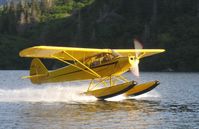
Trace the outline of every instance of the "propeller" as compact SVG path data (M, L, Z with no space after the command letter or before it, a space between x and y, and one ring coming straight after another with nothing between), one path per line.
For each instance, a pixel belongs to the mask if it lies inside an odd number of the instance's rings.
M135 58L133 59L133 63L131 68L130 69L131 72L137 77L139 77L139 61L140 57L138 56L140 56L140 52L136 52L135 54ZM134 39L134 46L135 50L138 49L143 49L143 47L141 43L136 39Z
M131 73L135 75L137 77L139 77L139 65L140 53L138 50L135 54L135 58L134 56L129 56L129 61L131 64L131 68L130 69ZM139 49L143 49L143 47L139 40L135 39L134 40L134 46L135 50ZM113 50L111 50L113 55L117 57L120 56L118 57L122 57L122 55L118 53L112 49Z

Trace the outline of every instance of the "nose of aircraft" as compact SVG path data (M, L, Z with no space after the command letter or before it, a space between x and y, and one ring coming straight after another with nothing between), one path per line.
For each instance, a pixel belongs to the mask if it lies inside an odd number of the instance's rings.
M139 64L139 59L135 59L137 58L133 56L129 56L129 62L131 65L133 67L138 64Z
M138 67L139 63L139 59L133 56L129 56L129 62L131 65L130 71L136 76L139 77L139 65Z

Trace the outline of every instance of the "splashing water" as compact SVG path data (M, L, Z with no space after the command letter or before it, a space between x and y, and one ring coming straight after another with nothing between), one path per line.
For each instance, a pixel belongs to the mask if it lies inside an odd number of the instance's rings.
M81 93L84 91L86 91L87 85L85 84L77 86L68 86L54 85L56 86L50 85L42 87L33 87L18 89L0 89L0 102L22 102L20 101L29 102L92 102L97 100L94 96L90 96L82 95ZM160 97L159 93L155 91L153 91L148 93L134 97L132 98L135 99L142 99L154 97ZM122 95L119 95L108 99L106 100L108 101L121 101L128 98Z
M18 101L37 102L86 102L95 101L96 99L96 98L92 96L87 96L79 94L82 93L86 87L86 85L76 86L64 86L58 85L52 86L54 85L48 85L50 86L38 87L34 87L18 89L0 89L0 102L14 102Z
M81 93L86 91L88 87L89 81L82 81L72 82L53 84L49 84L39 85L41 86L31 84L30 81L25 80L21 80L20 77L27 74L26 71L17 72L19 71L14 72L17 76L11 76L13 73L13 71L7 71L2 74L1 73L3 79L4 76L10 76L10 77L11 78L0 81L0 102L64 102L71 103L78 102L83 103L88 102L92 102L97 100L98 99L93 96L89 96L83 95ZM145 99L149 98L160 97L159 93L154 90L151 91L145 94L134 97L126 97L122 95L120 95L107 99L107 101L122 101L122 100L131 98L136 99Z
M42 87L37 87L37 86L19 89L0 89L0 102L18 102L22 101L27 102L92 102L97 100L98 99L93 96L88 96L81 94L82 92L86 91L87 85L88 84L79 84L75 86L50 85L49 85ZM146 93L145 94L133 97L131 97L129 98L138 99L154 98L160 97L160 95L157 91L153 90L153 91ZM122 95L119 95L111 98L108 98L107 101L121 101L125 99L127 99L128 98Z

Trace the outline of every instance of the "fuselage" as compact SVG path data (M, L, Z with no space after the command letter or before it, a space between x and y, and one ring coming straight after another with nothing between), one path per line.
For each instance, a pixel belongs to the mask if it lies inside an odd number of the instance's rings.
M91 73L91 71L83 66L79 64L75 64L80 68L77 68L71 65L55 70L51 71L49 71L47 76L41 78L41 81L38 77L40 83L45 83L60 82L69 81L82 80L93 79L100 78L98 77L97 76L87 73L89 72ZM128 71L131 66L133 62L133 58L129 57L117 57L105 63L98 64L94 66L89 66L90 70L91 69L98 74L102 78L110 76L115 76L120 75L125 72Z

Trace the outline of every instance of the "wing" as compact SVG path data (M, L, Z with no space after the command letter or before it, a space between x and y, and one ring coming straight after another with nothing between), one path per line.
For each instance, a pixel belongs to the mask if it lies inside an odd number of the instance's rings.
M160 53L164 52L166 50L162 49L115 49L113 50L117 53L119 53L119 55L124 56L136 56L136 53L140 53L141 57L139 58L142 58L154 55Z
M22 57L26 57L43 58L52 58L57 57L64 60L75 60L68 56L67 56L65 52L66 52L78 60L84 59L84 58L95 55L95 54L104 53L111 53L111 50L109 49L102 49L84 48L68 47L64 47L46 46L37 46L29 48L20 51L19 55Z
M137 52L142 54L141 58L149 56L160 53L166 51L163 49L103 49L85 48L68 47L64 47L46 46L37 46L29 48L20 51L19 55L22 57L26 57L41 58L53 58L57 57L64 60L75 60L69 56L66 55L67 52L69 54L78 60L84 59L84 58L88 57L101 53L110 53L115 52L122 56L135 56Z

